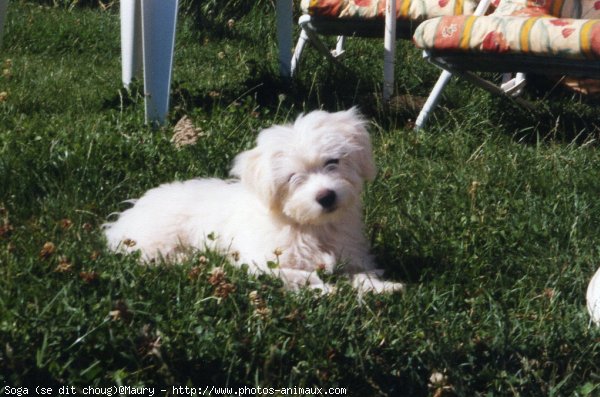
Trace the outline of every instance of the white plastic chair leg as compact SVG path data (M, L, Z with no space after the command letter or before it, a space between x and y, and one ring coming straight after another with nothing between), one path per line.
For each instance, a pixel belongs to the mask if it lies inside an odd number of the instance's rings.
M418 130L422 128L425 124L428 118L431 111L436 107L440 97L443 90L449 82L452 75L449 71L444 70L440 75L435 85L425 103L419 114L415 123L415 129Z
M299 64L301 55L302 55L304 48L306 44L309 39L308 35L304 29L302 29L292 57L291 64L290 76L294 76Z
M146 123L164 123L169 106L169 96L172 72L176 25L178 5L178 0L143 0L141 4L143 53Z
M3 30L7 12L8 4L8 0L0 0L0 47L2 43Z
M120 12L121 22L122 68L122 81L127 88L134 77L143 69L145 102L145 123L156 123L161 124L165 122L169 107L169 98L172 70L178 4L178 0L121 0L121 8Z
M384 41L384 71L383 75L384 79L383 90L383 100L387 101L390 99L394 89L394 76L395 58L396 36L396 0L386 0L386 7Z
M419 114L415 123L415 131L423 128L428 118L430 113L436 106L443 90L449 82L452 75L449 71L443 70L422 109ZM474 16L480 16L485 14L491 4L491 0L481 0L478 4L474 12ZM423 56L428 57L427 52L425 52Z
M121 35L122 74L122 82L125 87L129 87L132 79L140 73L142 69L142 38L141 15L141 9L139 0L121 0L120 5Z
M341 67L345 67L339 60L335 55L335 50L330 50L321 40L318 35L311 27L309 23L304 23L303 19L302 17L300 21L302 29L306 34L310 42L318 52L320 52L324 57L333 62L335 62ZM311 19L308 17L307 21Z
M319 34L316 32L311 24L311 17L308 15L304 15L299 18L298 23L301 29L301 39L306 38L317 51L322 54L325 58L343 68L348 69L345 65L340 62L340 57L344 53L343 49L345 38L342 36L338 36L336 47L336 49L330 50L324 42L320 38ZM297 68L300 57L300 52L298 47L295 52L294 57L296 60L295 68ZM336 54L338 50L342 50L340 54ZM305 43L302 43L303 48ZM298 44L301 44L300 40Z
M337 36L336 44L336 48L332 51L332 55L337 58L341 57L343 56L345 52L344 48L345 42L345 36Z
M293 23L292 4L292 0L277 0L276 6L277 24L277 33L279 53L279 63L280 75L283 77L291 77L292 73L292 55L291 51L292 47L292 27Z
M525 73L516 73L515 77L512 77L512 74L504 74L502 83L500 87L506 94L514 97L518 96L522 93L523 89L526 84Z

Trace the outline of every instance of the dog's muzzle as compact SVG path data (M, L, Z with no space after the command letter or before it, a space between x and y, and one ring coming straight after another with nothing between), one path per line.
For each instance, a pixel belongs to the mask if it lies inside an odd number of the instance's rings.
M317 193L316 200L326 212L333 212L336 208L337 196L335 191L329 189L325 189Z

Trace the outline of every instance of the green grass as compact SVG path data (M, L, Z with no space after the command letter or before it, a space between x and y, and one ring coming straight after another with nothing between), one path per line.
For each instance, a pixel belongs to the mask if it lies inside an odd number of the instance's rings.
M583 295L589 279L600 263L600 167L598 102L563 92L544 82L528 95L546 96L536 116L461 82L453 82L426 130L417 134L410 129L416 111L400 106L385 107L378 99L381 89L381 41L348 40L348 71L326 63L309 49L298 79L291 84L278 79L274 11L270 1L224 11L208 25L211 4L179 20L172 107L168 125L155 131L143 124L143 99L139 82L129 93L121 88L118 6L103 11L96 7L68 7L77 2L53 2L61 8L14 0L10 5L0 62L6 71L0 77L0 92L7 93L0 105L0 381L2 386L72 386L111 385L182 386L343 387L352 395L426 396L442 391L427 386L432 372L446 373L444 396L600 396L600 329L590 328ZM342 279L337 294L320 298L309 291L286 293L278 280L265 277L251 278L214 253L200 253L180 266L140 267L135 259L106 251L100 227L110 213L124 209L123 201L163 182L200 176L225 177L234 154L250 146L262 127L291 120L300 112L318 108L341 109L358 104L370 121L379 176L365 191L365 215L374 254L391 277L408 283L407 293L397 296L367 296L362 303ZM399 96L426 96L438 74L408 42L400 43L395 87ZM170 142L173 126L185 114L205 133L196 145L177 150ZM225 266L226 282L235 289L225 296L210 277L213 267ZM230 17L236 18L233 30L225 25Z

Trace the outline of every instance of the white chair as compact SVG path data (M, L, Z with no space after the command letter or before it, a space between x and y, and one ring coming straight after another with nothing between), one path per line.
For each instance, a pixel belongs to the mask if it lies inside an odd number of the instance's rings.
M452 75L449 71L444 69L433 88L418 116L415 123L415 129L418 130L423 128L432 110L437 106L443 90L450 81ZM503 82L499 89L502 93L516 98L522 91L526 82L524 73L518 73L513 76L512 74L503 74ZM481 0L478 5L473 15L478 16L484 15L488 10L492 0ZM426 59L430 57L429 53L425 51L424 56Z
M300 36L291 61L292 76L298 67L305 45L310 43L329 60L336 61L344 54L343 47L344 37L384 37L384 75L383 96L384 100L389 100L393 91L393 85L395 53L395 42L397 38L410 39L414 30L422 21L436 16L464 14L473 14L478 0L375 0L364 2L360 2L352 0L301 0L301 7L302 15L298 22L301 29ZM320 36L333 36L338 36L337 44L335 50L330 51L321 40Z
M7 11L8 5L8 0L0 0L0 47L2 43L3 30L6 18Z
M600 269L598 269L590 281L587 290L586 296L587 304L587 308L593 322L598 326L600 326Z
M145 103L145 119L147 123L156 124L161 124L165 122L169 107L169 96L172 72L178 4L178 0L121 0L120 16L121 20L122 70L122 81L127 88L134 77L143 71Z
M525 81L523 73L578 76L594 78L600 78L600 49L597 44L600 39L600 9L596 0L580 0L569 2L558 0L548 0L541 2L530 2L526 0L501 0L492 14L468 17L440 17L425 21L416 29L413 39L417 47L424 49L425 57L431 62L445 71L438 81L417 120L416 128L421 128L438 99L442 88L447 82L451 74L462 78L480 87L509 99L531 110L536 109L532 103L517 97ZM515 78L499 86L479 76L475 71L517 73Z

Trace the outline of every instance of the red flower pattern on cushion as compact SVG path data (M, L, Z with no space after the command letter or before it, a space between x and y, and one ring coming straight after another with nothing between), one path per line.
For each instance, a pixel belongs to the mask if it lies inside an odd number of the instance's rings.
M342 6L342 2L338 0L322 0L317 3L315 7L311 6L311 15L315 15L313 14L335 17L339 15Z
M461 35L459 33L459 27L464 25L467 17L463 16L452 16L450 17L442 18L439 24L436 28L435 42L434 45L435 48L454 48L458 47Z
M594 9L596 10L600 10L600 1L596 1L594 4Z
M552 25L557 26L568 26L570 25L570 21L562 19L554 19L550 21L549 21ZM569 37L576 29L572 28L563 28L561 32L562 36L565 38Z
M593 54L596 58L600 58L600 23L598 23L593 26L590 33L591 37L591 50Z
M439 0L438 3L438 5L441 7L439 8L444 8L449 2L451 0Z
M501 53L503 52L507 52L510 48L502 33L493 31L487 34L484 39L482 43L482 49L485 51Z
M524 16L531 17L542 16L547 15L547 12L544 8L540 7L528 7L516 11L511 14L511 16Z
M360 7L367 7L371 5L372 1L373 0L355 0L355 4Z

